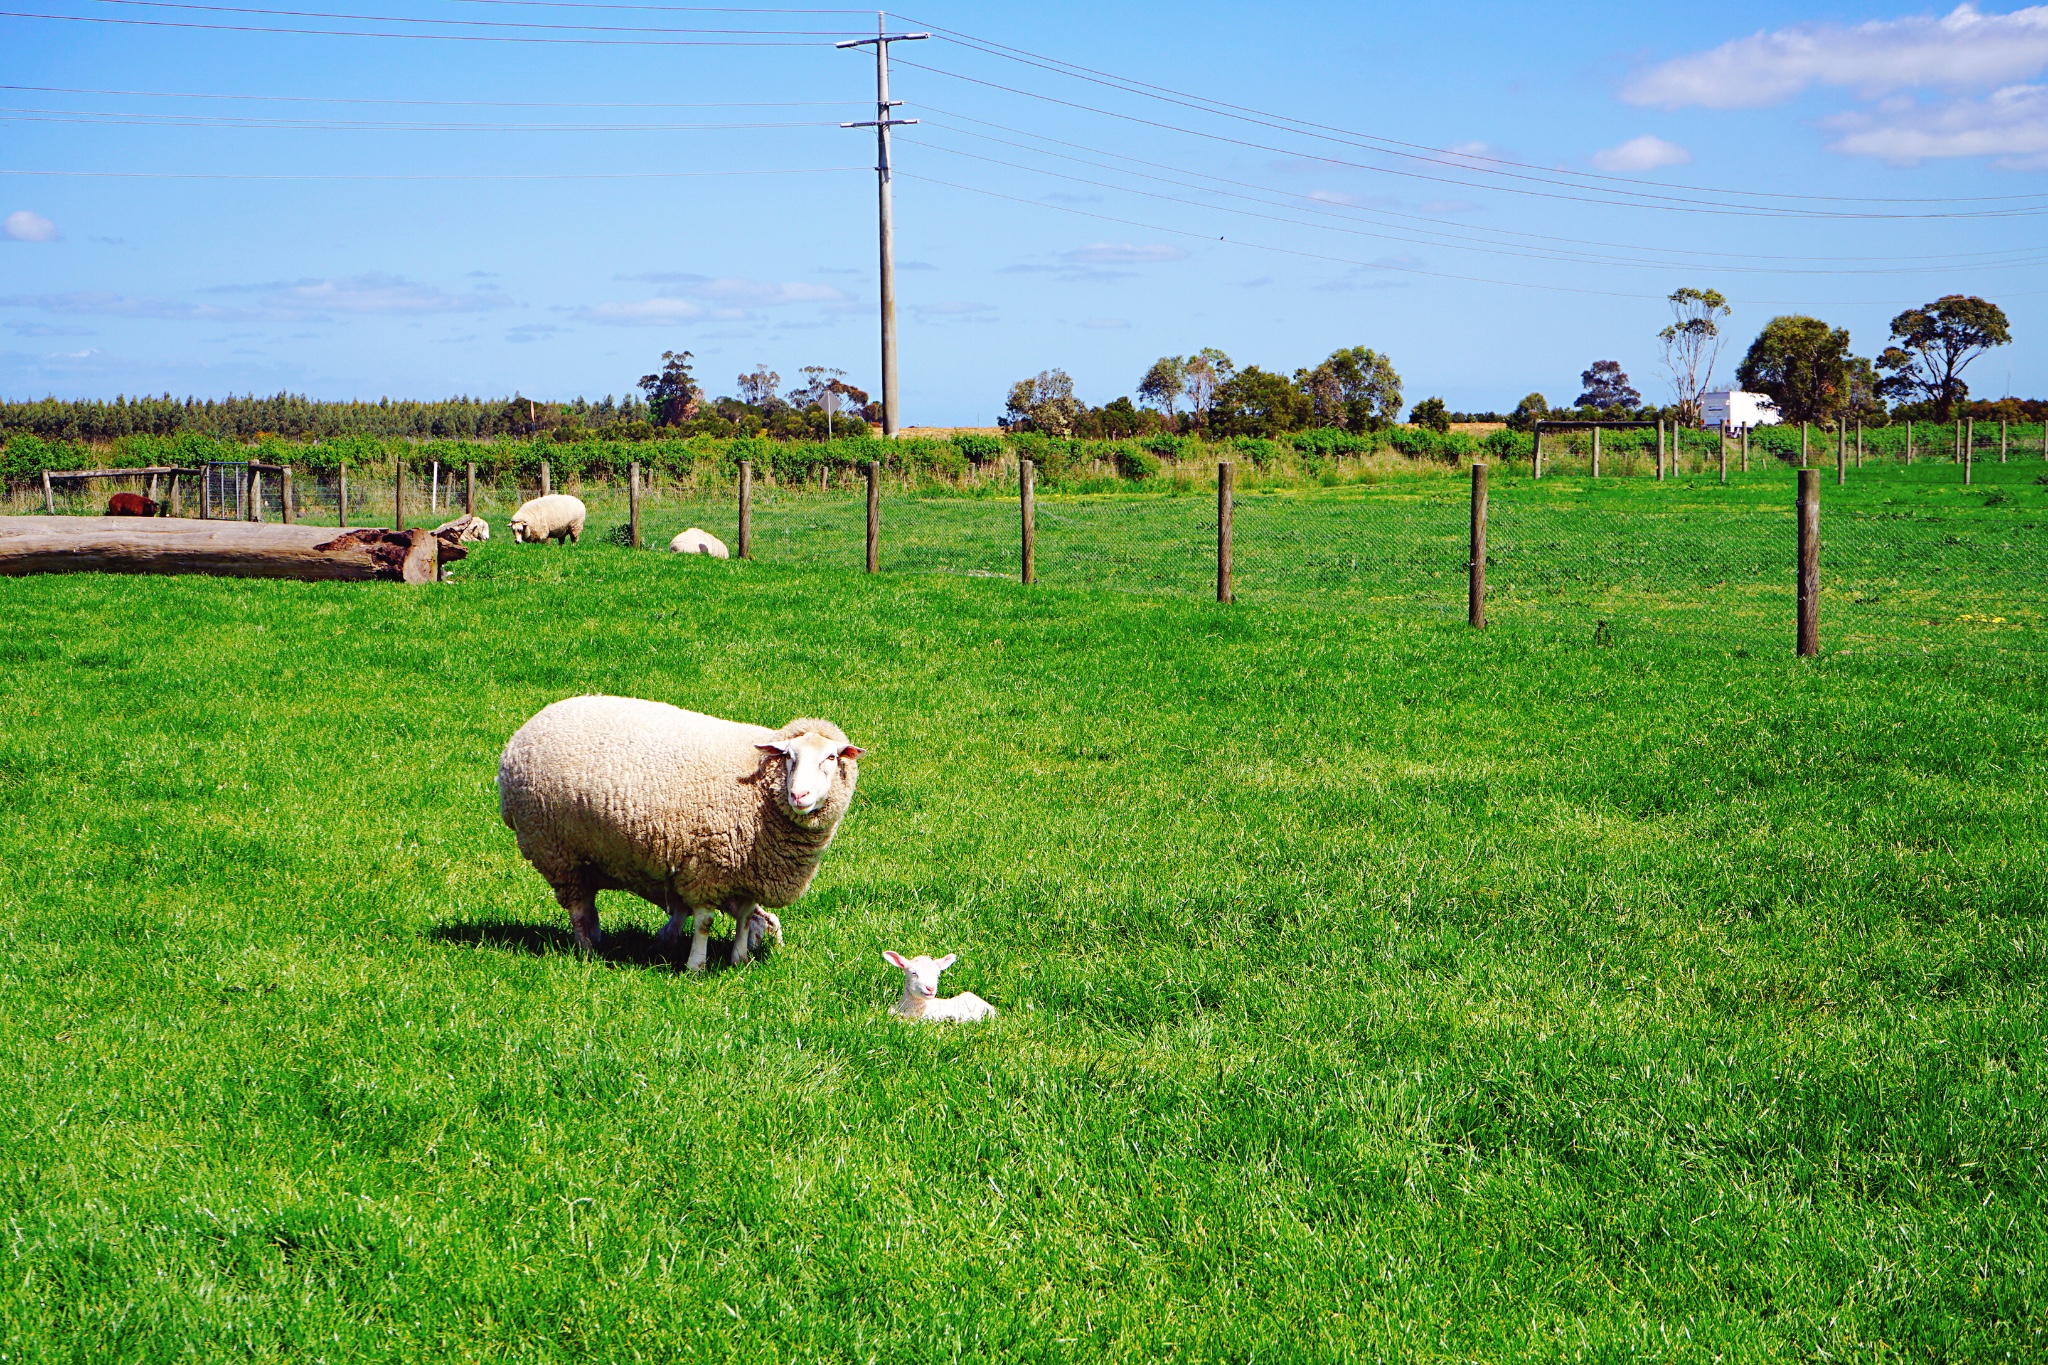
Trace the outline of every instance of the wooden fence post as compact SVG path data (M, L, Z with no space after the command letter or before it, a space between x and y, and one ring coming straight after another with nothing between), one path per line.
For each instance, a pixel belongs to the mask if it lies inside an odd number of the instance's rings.
M752 470L751 461L741 459L738 463L738 557L742 559L751 558L751 516Z
M261 470L252 462L244 466L245 519L252 522L261 522Z
M181 477L178 473L174 472L169 475L169 515L174 518L182 517L181 503Z
M1966 440L1962 448L1962 455L1964 482L1966 486L1972 483L1973 455L1973 440ZM1973 432L1968 434L1973 438Z
M475 511L475 494L476 490L475 469L475 462L468 462L466 470L465 497L465 514L474 515Z
M1600 476L1601 448L1601 428L1595 425L1592 429L1591 462L1591 477L1597 480Z
M439 472L439 460L430 461L430 520L439 518L441 502Z
M867 495L866 548L866 571L871 574L879 572L879 554L880 507L879 500L881 466L879 461L868 461L866 468Z
M638 462L632 462L629 471L629 509L630 543L632 548L641 549L640 468Z
M1024 458L1019 461L1020 483L1021 550L1021 582L1025 585L1035 584L1035 460Z
M394 460L394 530L401 531L405 530L404 497L404 464L402 459Z
M1802 468L1810 465L1810 421L1801 421L1801 457L1800 462Z
M1656 476L1658 481L1665 481L1666 436L1665 419L1659 418L1657 424L1657 467ZM1673 472L1675 476L1675 457Z
M1750 426L1746 424L1741 428L1740 439L1740 464L1741 472L1748 473L1750 469Z
M1838 486L1846 484L1847 452L1847 433L1846 422L1838 420L1838 437L1837 464Z
M337 526L344 529L347 525L348 482L345 462L338 469L338 514Z
M1973 451L1974 445L1974 418L1970 418L1964 425L1963 438L1963 446L1966 453L1966 465L1968 462L1967 452Z
M45 469L42 473L42 484L45 497L45 506L46 514L55 515L54 496L52 483L49 472Z
M1474 629L1483 629L1485 625L1485 588L1488 490L1488 468L1486 464L1474 462L1471 475L1468 592L1468 626Z
M1218 463L1217 544L1217 599L1221 604L1234 601L1232 526L1234 467L1231 461L1225 460Z
M1857 425L1856 458L1856 467L1861 470L1864 464L1864 423L1860 418Z
M1537 422L1533 428L1532 455L1532 478L1539 480L1542 476L1541 445L1542 431L1541 422Z
M2009 419L2002 418L2000 424L2000 463L2006 463L2008 459L2009 425Z
M293 471L291 466L287 465L282 468L281 481L281 502L283 522L288 525L295 523L293 503Z
M1818 533L1819 527L1818 470L1802 467L1798 472L1797 549L1797 654L1808 658L1818 654Z
M541 480L541 496L548 496L551 492L551 472L549 462L543 461L540 468Z
M1724 485L1728 482L1728 425L1724 422L1719 429L1718 451L1719 461L1719 482Z
M1904 457L1905 463L1909 468L1913 461L1913 422L1909 417L1905 426L1905 452Z

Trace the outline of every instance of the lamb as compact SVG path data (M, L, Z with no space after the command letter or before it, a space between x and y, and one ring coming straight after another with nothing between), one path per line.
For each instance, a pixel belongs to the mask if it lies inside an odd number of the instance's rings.
M515 543L564 540L572 544L580 541L587 515L585 505L580 499L564 494L550 494L526 502L516 510L509 520Z
M968 1022L993 1018L997 1012L992 1005L970 991L944 1000L936 997L939 975L957 961L957 955L951 954L937 960L924 955L907 959L894 950L885 950L882 955L886 962L904 971L903 993L891 1010L892 1015L907 1020Z
M464 544L488 541L490 534L489 523L480 517L466 513L435 528L433 535L447 539L451 533L455 544Z
M673 944L687 923L694 931L686 967L700 973L708 959L709 935L719 909L735 920L730 963L743 966L767 937L782 941L781 922L770 908L788 907L805 892L854 795L862 751L829 721L801 717L776 730L717 718L649 700L583 695L554 703L534 715L507 743L498 773L502 817L525 855L569 914L578 945L589 952L602 942L595 899L599 890L625 890L670 911L661 937Z
M160 506L153 500L141 494L123 492L115 494L110 498L106 512L108 516L156 517Z
M728 548L719 538L697 527L691 527L673 538L669 547L672 552L680 554L701 554L722 559L730 558Z

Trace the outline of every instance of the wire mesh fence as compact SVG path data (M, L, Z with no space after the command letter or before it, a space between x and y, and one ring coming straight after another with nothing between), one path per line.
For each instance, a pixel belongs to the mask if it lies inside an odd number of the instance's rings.
M1607 640L1637 637L1694 649L1791 650L1796 611L1795 458L1802 433L1779 431L1747 452L1713 432L1672 434L1659 481L1653 433L1603 453L1598 479L1588 458L1573 468L1575 432L1546 438L1545 478L1507 462L1491 469L1486 614L1499 624ZM1931 424L1919 424L1909 464L1903 427L1885 429L1886 449L1866 439L1859 467L1852 431L1803 442L1820 475L1820 611L1826 652L2048 649L2048 457L1994 426L1927 453ZM1252 470L1232 502L1233 599L1248 606L1295 603L1352 612L1457 620L1465 613L1470 505L1467 470L1424 469L1371 482L1260 487ZM1218 505L1215 483L1181 474L1125 493L1039 492L1035 513L1035 580L1050 587L1205 598L1217 593ZM1022 568L1021 512L1015 480L965 490L884 478L877 489L879 571L1017 578ZM867 481L843 471L818 483L752 485L749 555L763 565L859 571L867 562ZM471 494L462 471L408 466L402 476L348 477L348 525L391 525L402 499L407 525L433 525L461 513ZM647 480L641 492L642 545L659 552L687 526L708 530L738 552L739 495L734 484ZM233 465L185 479L182 512L283 520L283 478ZM624 541L631 508L626 488L570 483L589 508L585 539ZM300 471L292 482L295 521L338 525L342 473ZM139 475L52 484L59 512L96 513L115 491L147 492L147 479ZM540 486L478 482L473 505L503 536L508 515Z

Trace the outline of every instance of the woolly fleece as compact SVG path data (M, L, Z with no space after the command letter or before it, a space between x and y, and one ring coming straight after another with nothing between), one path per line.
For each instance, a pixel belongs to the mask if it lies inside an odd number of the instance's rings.
M499 767L501 814L523 853L576 921L582 909L595 936L594 894L600 890L625 890L673 913L725 907L738 900L785 908L805 892L850 803L859 777L856 759L841 759L838 779L814 812L800 820L787 804L784 758L755 748L759 742L814 733L844 745L845 733L828 721L797 718L778 730L734 722L652 701L596 695L565 699L541 710L510 738Z
M565 539L571 542L580 541L587 515L585 505L580 499L564 494L550 494L525 502L513 513L510 522L515 541L538 542L550 539Z

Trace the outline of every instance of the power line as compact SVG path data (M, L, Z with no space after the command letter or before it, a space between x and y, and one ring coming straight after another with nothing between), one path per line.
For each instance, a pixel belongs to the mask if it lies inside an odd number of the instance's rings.
M709 177L798 175L873 171L870 165L826 167L729 170L464 174L245 173L13 169L0 168L0 177L223 181L366 182L467 182L589 180L656 180Z
M0 84L0 91L74 94L195 100L442 107L523 108L547 109L558 108L649 108L782 108L866 106L862 100L762 102L554 102L431 100L354 97L177 92L14 85ZM492 3L505 3L509 0L488 0Z
M969 49L1099 85L1217 115L1277 127L1271 120L1293 126L1286 131L1307 131L1305 135L1342 134L1343 138L1379 144L1375 149L1449 166L1485 170L1469 163L1478 162L1512 169L1489 173L1544 180L1540 168L1484 154L1459 152L1313 122L1148 83L934 25L925 25ZM1647 186L1659 191L1686 188L1705 193L1814 202L1861 203L1985 203L2043 199L2043 194L1954 198L1898 198L1793 194L1703 186L1674 187L1664 182L1559 168L1547 174L1615 184ZM1545 180L1565 185L1570 181Z
M65 123L92 126L134 126L159 128L324 131L488 132L537 133L582 132L655 132L817 128L838 127L837 121L692 123L442 123L356 120L266 119L200 114L140 114L117 112L25 109L0 106L0 121L23 123Z
M1163 130L1241 147L1368 172L1479 190L1598 205L1711 215L1784 219L1859 220L1937 219L2033 217L2048 213L2048 203L2037 207L1941 213L1857 213L1758 206L1726 207L1664 195L1670 202L1642 202L1559 192L1568 185L1551 191L1487 184L1368 164L1224 135L1087 105L905 60L902 65L934 74L1062 106Z
M297 36L316 36L541 45L676 47L819 47L818 40L774 41L763 39L671 39L649 38L625 39L366 31L228 24L11 11L0 11L0 17L120 26L135 26L205 31Z
M957 150L924 140L920 145L949 154L1067 181L1214 211L1407 245L1418 245L1537 261L1665 271L1698 268L1694 266L1591 255L1583 252L1516 250L1503 246L1469 245L1390 234L1219 205L1109 183ZM1765 266L1718 265L1717 272L1739 274L1807 274L1830 275L1938 273L1970 268L1954 266L1838 270ZM2048 263L2047 257L1975 268L2023 268ZM1250 197L1193 186L1203 192L1243 199Z
M1307 203L1291 205L1295 210L1348 221L1376 222L1374 214L1426 226L1402 230L1431 233L1444 241L1430 241L1431 245L1463 241L1499 246L1504 245L1490 238L1448 229L1468 226L1439 219L1375 207L1337 205L1329 200L1251 182L1247 182L1147 160L1063 140L1029 130L1018 129L931 106L925 106L951 119L956 119L1112 159L1199 180ZM1163 176L1157 176L1068 154L927 120L925 128L944 128L957 134L1040 155L1194 190L1263 203L1272 202ZM1844 257L1837 254L1819 258L1739 253L1699 252L1681 248L1671 248L1674 255L1712 258L1718 260L1808 262L1818 260L1863 263L1902 259L1895 257ZM1484 232L1541 243L1551 243L1578 248L1596 248L1632 252L1645 250L1637 245L1518 232L1504 229L1472 228L1472 232ZM1988 252L1959 253L1947 256L1916 254L1908 259L1921 262L1942 261L1957 263L1972 257L2005 256L2036 250L2032 248L2009 248ZM947 151L926 138L921 145ZM1056 174L1036 167L1024 167L1045 174ZM1673 268L1705 268L1688 263ZM1123 186L1102 186L1119 189Z

